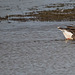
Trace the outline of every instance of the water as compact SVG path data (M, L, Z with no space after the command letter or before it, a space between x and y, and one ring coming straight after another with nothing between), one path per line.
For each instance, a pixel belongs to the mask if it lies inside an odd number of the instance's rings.
M62 32L57 29L58 26L63 26L73 24L75 24L75 21L57 22L45 22L35 21L23 22L11 21L5 20L7 21L1 21L0 24L0 74L3 75L61 75L75 75L75 41L67 40L65 40L64 35L63 37ZM28 1L21 0L14 0L13 2L9 0L8 0L9 2L2 0L0 2L0 10L2 10L0 14L1 16L4 15L13 13L13 14L17 12L19 13L18 9L14 8L15 7L21 3L23 4L21 5L21 6L24 11L27 11L27 7L28 8L32 7L36 5L40 7L41 6L47 4L48 4L49 1L52 3L65 2L65 0L57 1L54 2L54 0L43 0L44 1L36 0L37 1L33 0L32 1L26 0ZM9 8L5 6L13 7L11 8L13 9L7 10L4 9ZM69 0L66 0L66 2L68 1L69 3ZM23 1L23 3L21 2Z
M75 3L74 1L71 1L71 2L68 0L64 1L66 0L42 0L44 1L38 0L12 0L14 1L10 0L0 0L0 16L4 16L12 14L24 14L25 12L29 12L30 10L29 9L33 7L38 7L38 10L45 10L48 8L44 9L46 8L42 8L46 5L51 4L64 3ZM69 8L69 7L70 6L66 7Z

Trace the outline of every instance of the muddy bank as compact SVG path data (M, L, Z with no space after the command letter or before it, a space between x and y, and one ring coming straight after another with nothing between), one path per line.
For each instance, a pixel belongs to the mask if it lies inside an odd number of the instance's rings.
M55 3L57 4L52 4L44 5L42 10L39 10L39 7L41 6L35 6L27 9L31 12L23 12L21 8L20 11L22 11L22 13L19 13L15 14L15 13L7 15L3 17L0 16L0 21L7 20L18 21L22 22L31 21L75 21L75 5L74 7L75 3Z
M56 9L58 10L51 10L53 11L47 10L49 11L42 11L34 12L28 13L30 14L26 16L34 16L36 20L41 21L74 21L75 19L75 12L74 14L75 10L75 9L70 9L60 10Z
M58 9L54 10L43 11L39 11L33 12L35 11L31 12L25 13L25 15L19 14L15 14L17 15L13 14L15 15L8 15L4 17L0 17L0 21L5 20L9 20L18 21L22 21L20 22L24 21L22 22L31 21L75 21L75 12L74 14L75 10L74 8L72 9L66 9L62 10Z

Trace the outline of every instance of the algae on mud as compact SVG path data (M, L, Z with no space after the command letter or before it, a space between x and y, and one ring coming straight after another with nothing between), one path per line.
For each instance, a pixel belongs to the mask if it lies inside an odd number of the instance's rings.
M62 11L61 9L51 10L45 11L47 10L42 11L38 11L34 12L33 10L33 12L29 12L25 14L21 15L23 14L20 14L8 15L4 17L0 17L0 21L5 20L9 20L18 21L22 21L20 22L24 21L22 22L31 21L75 21L75 9L74 8L72 9L65 9ZM27 17L28 17L28 18L27 19Z
M36 17L36 20L41 21L74 21L75 19L75 12L74 14L75 10L73 9L66 9L66 11L65 9L62 13L61 10L57 10L47 11L38 11L37 14L34 12L28 13L30 14L26 16L31 16Z

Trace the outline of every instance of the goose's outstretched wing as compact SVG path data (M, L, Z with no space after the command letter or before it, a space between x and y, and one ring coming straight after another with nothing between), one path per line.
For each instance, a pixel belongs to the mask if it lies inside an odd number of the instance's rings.
M75 26L67 26L67 28L71 29L75 29Z

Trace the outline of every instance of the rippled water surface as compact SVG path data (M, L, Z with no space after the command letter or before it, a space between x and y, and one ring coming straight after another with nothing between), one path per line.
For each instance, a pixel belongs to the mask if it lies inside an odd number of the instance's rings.
M62 22L64 21L58 22L53 21L51 22L43 21L45 22L37 21L29 21L25 22L15 21L5 20L1 20L0 23L0 74L3 75L75 75L75 41L69 40L65 40L64 36L63 36L62 32L57 29L58 26L63 26L73 24L74 26L75 22L75 21L68 21ZM70 3L74 3L74 0L54 0L42 0L44 1L38 0L6 0L0 0L0 16L5 16L9 14L19 14L17 13L24 14L25 12L29 12L34 10L28 10L31 8L37 6L39 10L44 10L43 6L48 5L52 3L54 4L57 3L65 3L63 2ZM72 4L71 7L72 9Z

